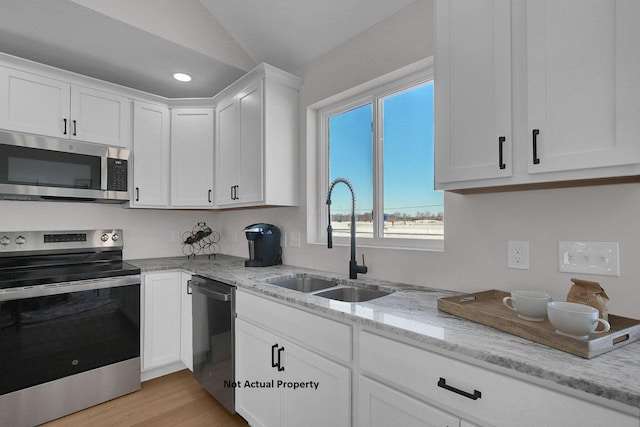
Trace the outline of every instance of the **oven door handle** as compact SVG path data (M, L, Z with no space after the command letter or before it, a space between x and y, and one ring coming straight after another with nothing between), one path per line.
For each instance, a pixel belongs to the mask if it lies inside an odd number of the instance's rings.
M191 286L192 291L200 293L219 301L227 302L231 300L231 293L222 293L211 290L200 286L192 281Z
M62 294L92 290L105 289L116 287L132 285L140 285L141 281L140 274L120 276L107 278L83 280L78 281L54 283L46 285L37 285L18 288L12 288L4 290L0 290L0 301L8 301L29 298Z

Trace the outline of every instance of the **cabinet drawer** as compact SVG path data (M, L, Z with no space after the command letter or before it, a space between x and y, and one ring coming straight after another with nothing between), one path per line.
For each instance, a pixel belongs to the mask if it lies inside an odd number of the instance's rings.
M638 427L638 418L536 385L402 343L363 331L359 336L359 353L360 365L364 373L378 378L399 389L408 391L448 411L469 416L497 426L571 426L575 425L588 426L612 425Z
M257 324L273 332L295 341L321 354L327 355L349 363L352 357L351 336L351 326L340 323L257 296L239 290L236 295L236 312L238 316Z
M460 427L460 419L431 405L425 403L398 391L361 376L359 382L359 419L358 426L363 427L384 427L391 426L414 427Z

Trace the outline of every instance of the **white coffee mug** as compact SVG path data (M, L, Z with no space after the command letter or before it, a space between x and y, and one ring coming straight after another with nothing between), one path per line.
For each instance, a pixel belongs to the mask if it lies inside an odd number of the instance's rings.
M526 290L517 290L511 292L511 296L503 297L503 304L508 308L516 312L518 317L524 320L539 322L544 321L547 311L547 303L551 302L552 298L549 294L543 292Z
M557 333L581 339L588 339L590 334L601 334L610 331L610 325L608 321L599 317L599 310L593 307L582 304L567 302L550 302L547 306L548 315L550 323L555 327ZM605 327L601 330L596 330L600 322Z

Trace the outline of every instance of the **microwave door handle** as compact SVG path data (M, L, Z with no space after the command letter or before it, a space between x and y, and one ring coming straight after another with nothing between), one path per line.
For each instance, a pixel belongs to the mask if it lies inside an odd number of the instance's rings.
M102 156L101 159L101 185L100 189L103 191L107 191L108 189L108 185L107 181L108 177L108 157L106 156Z

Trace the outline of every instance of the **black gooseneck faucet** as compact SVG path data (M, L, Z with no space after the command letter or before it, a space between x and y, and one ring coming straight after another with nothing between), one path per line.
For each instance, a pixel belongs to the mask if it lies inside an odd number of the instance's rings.
M361 266L357 264L356 257L356 239L355 216L355 194L352 186L350 182L344 178L337 178L330 183L326 201L328 214L327 241L327 247L332 249L332 232L330 206L331 204L331 195L335 185L341 182L345 184L350 190L352 198L351 220L350 229L350 246L351 250L349 266L349 279L357 279L357 273L366 274L368 269L364 263L364 254L363 257L363 265Z

